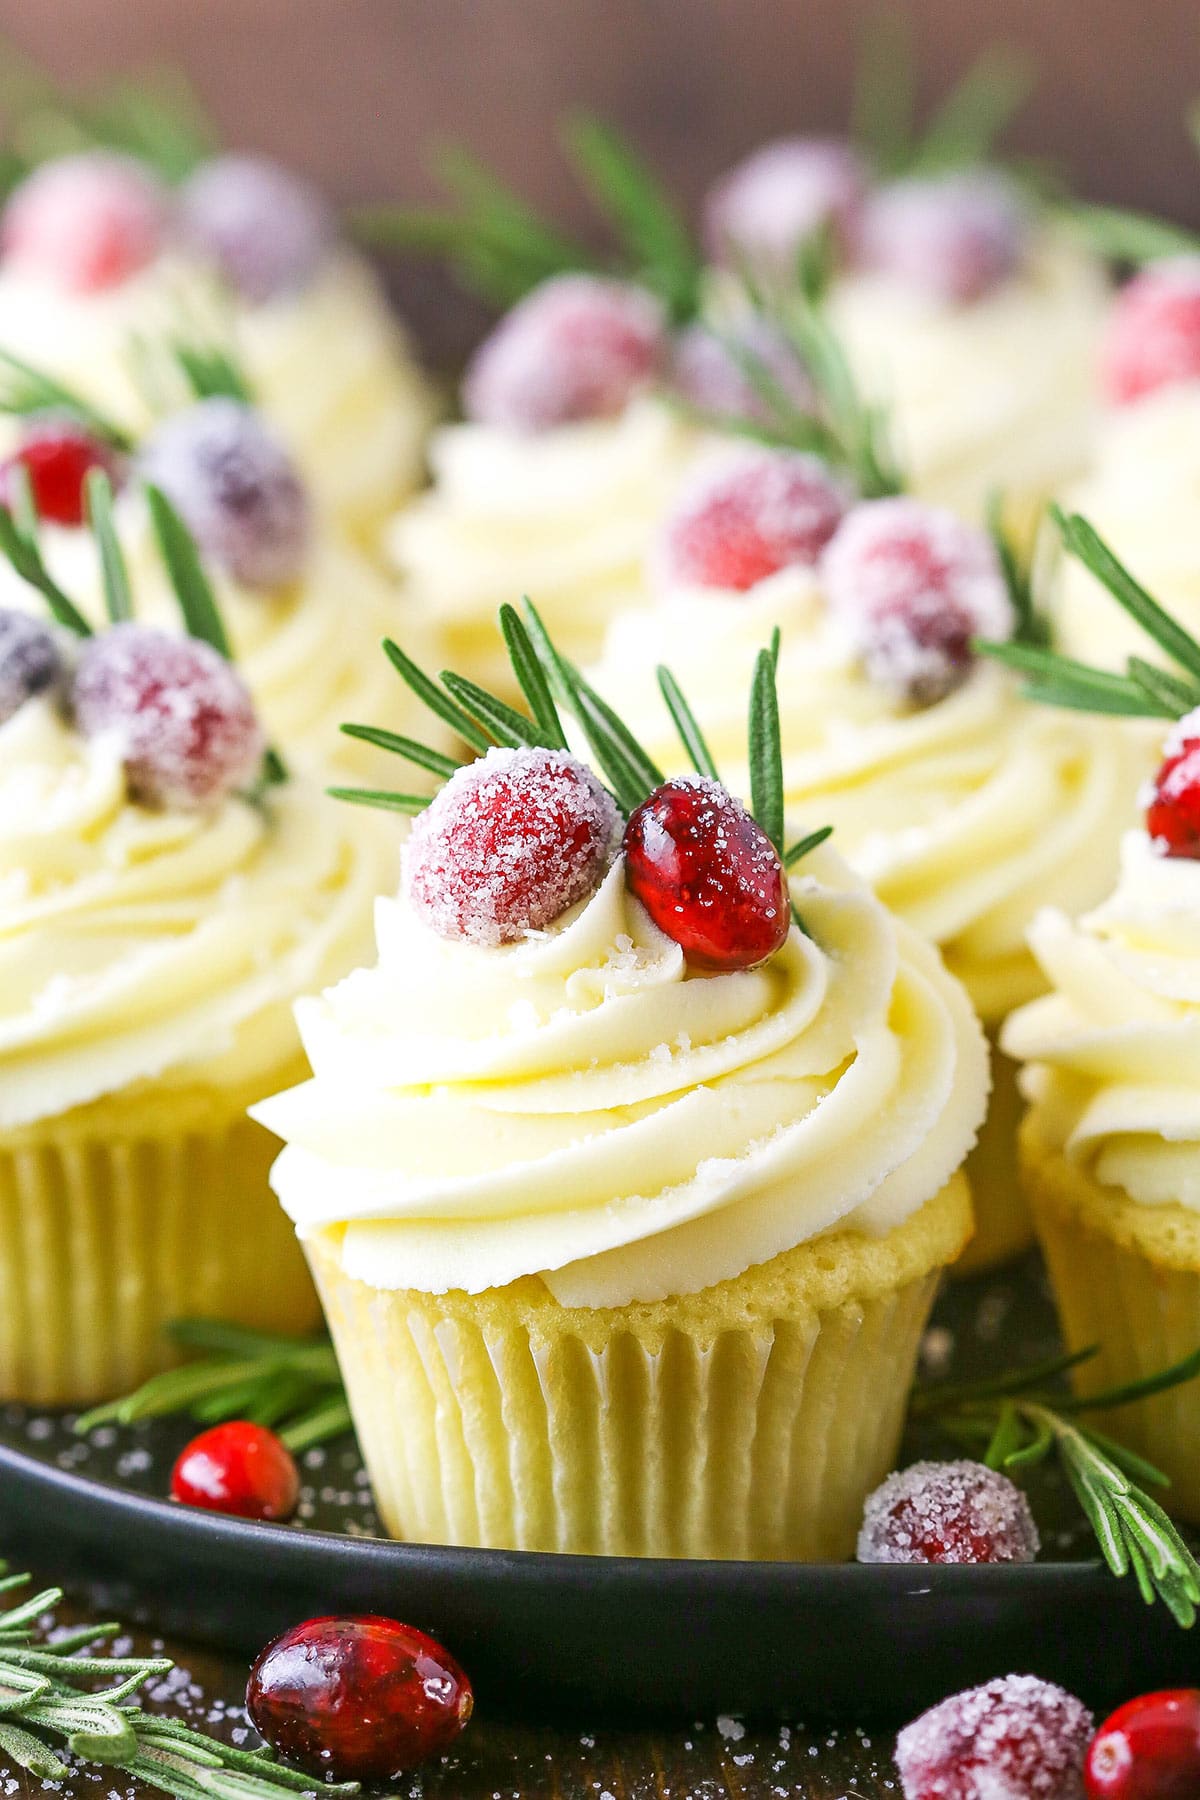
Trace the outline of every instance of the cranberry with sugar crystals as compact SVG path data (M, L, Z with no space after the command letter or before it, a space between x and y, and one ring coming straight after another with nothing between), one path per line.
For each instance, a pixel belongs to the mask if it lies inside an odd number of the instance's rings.
M1013 633L1015 618L997 553L987 534L947 511L913 499L891 498L861 503L850 512L825 551L822 568L828 605L847 633L872 678L901 698L917 705L928 705L950 693L969 673L974 661L972 642L977 637L1005 640Z
M744 807L720 784L705 777L689 775L660 785L629 817L624 838L627 882L658 928L680 946L691 966L713 973L750 969L773 955L785 943L792 923L786 873L773 844Z
M964 1459L950 1462L919 1462L890 1475L867 1499L857 1547L858 1561L868 1563L981 1564L992 1563L1024 1564L1034 1561L1040 1543L1026 1497L1010 1479L982 1464Z
M92 468L100 468L116 481L121 467L112 447L74 420L49 416L31 419L23 428L19 447L0 464L0 494L7 505L12 503L11 475L19 465L26 471L39 518L69 527L80 527L87 519L85 481Z
M819 229L831 228L843 253L853 250L867 187L867 172L859 155L848 143L834 139L790 137L765 144L723 176L710 191L704 206L704 235L713 259L736 269L745 263L762 276L792 279L802 247Z
M475 422L519 433L536 433L569 423L614 417L659 377L668 355L665 312L653 294L632 284L594 276L567 274L544 281L515 306L476 350L464 377L462 396L465 415Z
M285 167L262 155L242 153L222 155L203 163L185 183L180 193L180 230L183 240L213 263L237 294L252 304L262 304L278 296L302 291L315 277L336 239L333 212L313 187Z
M153 260L163 246L170 208L165 188L149 170L133 158L107 151L89 151L48 161L22 181L9 198L0 223L0 241L5 257L71 292L91 293L119 285Z
M247 1710L256 1729L284 1760L317 1777L334 1781L387 1782L448 1749L469 1721L473 1708L472 1686L462 1669L442 1646L421 1631L386 1617L317 1617L293 1628L267 1646L253 1665L247 1691Z
M251 782L261 763L266 743L249 693L237 671L210 645L126 621L86 640L76 671L72 696L77 724L86 737L109 736L118 743L132 795L151 804L193 807L214 803L236 788Z
M769 422L776 412L769 396L777 394L799 412L812 413L816 404L816 392L807 369L788 337L773 322L754 312L721 331L700 321L687 327L676 340L673 365L673 386L686 403L711 419Z
M54 633L42 621L20 612L8 609L0 609L0 725L12 717L26 701L54 686L62 676L62 660Z
M656 585L665 588L694 586L744 592L788 566L813 566L837 529L851 502L850 489L819 459L806 453L755 447L737 451L700 470L685 485L661 529L651 560Z
M1179 720L1168 736L1164 749L1164 759L1145 797L1145 820L1147 832L1159 853L1172 858L1200 860L1200 708Z
M905 1800L1070 1800L1084 1800L1083 1759L1094 1721L1082 1703L1063 1689L1031 1675L1010 1675L955 1695L935 1706L899 1733L895 1753Z
M611 862L620 833L619 817L611 796L583 763L561 751L537 748L497 749L455 773L415 822L405 852L405 887L411 904L435 932L444 937L495 946L544 928L596 888Z
M1085 1771L1087 1800L1195 1800L1200 1794L1200 1689L1167 1690L1140 1696L1117 1709L1100 1727L1088 1750Z
M863 217L861 252L862 262L939 301L962 305L980 299L1018 272L1026 246L1028 227L1026 210L1012 184L995 171L975 170L928 178L908 178L880 189L868 202Z
M1114 302L1101 352L1101 372L1105 393L1116 404L1127 404L1161 388L1200 380L1200 257L1171 259L1151 266L1131 278Z
M201 1433L184 1448L174 1465L171 1482L172 1498L185 1505L255 1520L284 1521L291 1517L299 1500L300 1483L296 1464L284 1443L269 1429L248 1421L229 1421Z

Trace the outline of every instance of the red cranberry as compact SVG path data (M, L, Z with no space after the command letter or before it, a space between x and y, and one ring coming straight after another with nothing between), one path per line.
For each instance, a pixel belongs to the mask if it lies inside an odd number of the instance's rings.
M301 575L309 546L311 515L308 493L286 451L253 409L231 398L213 396L167 419L142 448L139 465L143 477L163 490L188 525L203 554L245 587L266 591L286 586Z
M1146 797L1145 808L1146 829L1156 848L1167 857L1200 860L1200 708L1179 720L1168 737L1163 760Z
M299 1498L300 1482L296 1465L288 1449L272 1431L248 1421L231 1421L201 1433L186 1446L174 1465L171 1483L172 1497L186 1505L256 1520L284 1521L294 1513Z
M1016 620L995 548L986 533L948 512L912 499L894 498L865 502L851 511L830 543L821 564L828 605L861 656L871 677L902 699L924 706L944 697L967 676L973 664L972 640L978 636L1003 640L1011 636Z
M169 207L166 191L148 169L132 158L103 150L62 157L44 164L19 184L8 201L0 230L4 256L71 292L90 293L120 284L157 257L165 237Z
M1035 1559L1040 1542L1026 1497L1012 1481L982 1464L966 1460L948 1462L919 1462L890 1476L868 1498L856 1549L860 1563L919 1563L934 1564L1029 1563Z
M1067 1800L1084 1800L1083 1761L1094 1720L1082 1703L1062 1689L1032 1676L1011 1674L945 1700L908 1725L898 1736L895 1753L905 1800Z
M1200 1690L1188 1689L1153 1693L1136 1698L1116 1710L1099 1729L1088 1751L1085 1771L1088 1800L1195 1800L1200 1793Z
M816 404L816 391L805 365L787 335L763 315L753 312L720 333L704 323L691 324L680 334L675 347L673 374L674 388L689 405L713 420L746 420L767 424L779 411L768 396L776 389L783 401L802 413L812 413ZM760 371L765 383L754 378Z
M784 867L770 840L743 806L718 783L698 775L664 783L632 813L625 830L624 848L628 886L657 926L681 947L693 968L722 973L751 968L765 961L785 943L791 926L790 900Z
M0 613L0 726L13 716L27 700L54 687L62 677L63 669L58 643L51 629L38 619L17 611L2 609Z
M180 231L184 240L215 265L233 289L251 304L261 304L281 295L300 292L311 283L330 251L336 235L332 211L312 186L266 156L229 153L206 162L186 181L180 196Z
M758 274L788 278L794 275L801 247L819 229L831 225L844 251L852 249L867 188L867 174L861 159L849 144L839 140L793 137L767 143L726 174L711 189L704 206L705 239L715 260L735 268L747 263Z
M573 422L614 417L657 379L665 363L668 347L664 312L649 292L627 283L585 275L563 275L544 282L514 307L476 351L466 371L462 393L464 412L473 421L519 433L535 433Z
M1107 396L1116 404L1126 404L1160 388L1200 379L1200 258L1179 258L1153 265L1132 278L1115 299L1101 354L1102 379Z
M472 1685L459 1665L431 1636L384 1616L315 1618L283 1634L264 1649L252 1668L247 1691L247 1709L254 1726L282 1758L307 1772L330 1781L389 1782L420 1763L445 1752L468 1723L473 1709Z
M836 531L851 502L850 488L816 457L803 453L754 447L733 452L689 479L662 527L652 558L655 583L664 588L694 586L744 592L788 566L812 566Z
M266 746L250 695L236 669L207 644L126 621L86 641L75 676L73 698L77 725L86 736L111 736L119 743L132 795L151 804L191 807L213 803L253 779Z
M543 749L496 749L455 773L413 825L405 856L405 886L411 904L439 936L494 946L544 928L595 890L612 860L621 827L613 799L585 765L562 752Z
M864 213L861 251L863 263L939 300L960 305L978 300L1018 272L1028 236L1027 212L1012 184L997 172L976 170L925 179L914 178L890 184L871 197Z
M93 468L103 469L115 481L119 473L119 462L111 447L71 419L47 416L33 419L25 426L19 448L0 464L0 491L6 504L11 504L10 474L17 465L23 466L29 477L33 497L40 519L71 527L81 527L87 516L85 489L86 477Z

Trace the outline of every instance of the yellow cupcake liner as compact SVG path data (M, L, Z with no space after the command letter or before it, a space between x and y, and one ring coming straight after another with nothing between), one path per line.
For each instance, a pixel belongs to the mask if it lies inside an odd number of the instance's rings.
M893 1465L917 1351L942 1267L956 1257L971 1228L969 1189L961 1176L883 1240L846 1231L807 1243L730 1282L681 1299L594 1311L561 1307L537 1278L474 1296L377 1290L342 1273L336 1235L319 1235L306 1245L341 1363L360 1441L387 1530L407 1540L520 1549L647 1556L830 1560L851 1554L865 1497Z
M990 1032L992 1088L988 1112L977 1143L965 1166L975 1210L976 1232L952 1271L955 1277L975 1275L1008 1262L1028 1249L1034 1240L1033 1222L1021 1181L1017 1144L1024 1103L1017 1087L1018 1066L1000 1050Z
M1153 1374L1200 1348L1200 1215L1179 1205L1145 1206L1118 1190L1106 1189L1042 1141L1032 1118L1021 1133L1022 1168L1039 1238L1044 1249L1066 1344L1071 1350L1098 1344L1100 1352L1073 1373L1078 1392L1089 1394ZM1172 1486L1161 1495L1164 1506L1195 1523L1200 1523L1200 1379L1095 1418L1103 1428L1169 1475Z
M319 1308L302 1254L270 1191L266 1176L279 1146L270 1134L244 1116L246 1103L302 1073L289 1067L249 1094L152 1088L103 1100L0 1136L0 1398L44 1405L80 1404L117 1396L179 1360L163 1333L169 1320L190 1316L221 1318L269 1331L304 1332L319 1324Z

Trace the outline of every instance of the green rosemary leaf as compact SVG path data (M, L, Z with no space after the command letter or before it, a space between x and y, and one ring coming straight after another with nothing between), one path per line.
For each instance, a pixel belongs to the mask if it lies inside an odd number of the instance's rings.
M784 867L791 870L812 851L828 840L833 835L834 827L830 825L815 830L791 845L783 854Z
M315 1444L327 1441L344 1435L354 1427L349 1407L344 1397L336 1396L291 1422L279 1433L293 1454L297 1454Z
M674 675L665 665L658 665L657 678L660 691L694 769L701 775L716 781L720 780L716 764L699 725Z
M1188 683L1134 656L1127 658L1127 669L1129 677L1146 695L1164 717L1174 720L1180 718L1200 704L1200 683Z
M0 412L15 416L29 416L49 412L68 415L115 449L126 452L133 448L132 439L126 431L101 413L79 394L54 377L7 350L0 349Z
M556 697L580 723L603 773L609 778L619 804L628 813L663 782L663 774L618 715L585 679L579 670L560 654L534 604L526 595L522 602L525 621L532 643Z
M187 1317L168 1321L165 1334L178 1346L236 1358L304 1356L306 1361L317 1351L327 1350L332 1358L332 1352L324 1338L299 1338L295 1336L271 1333L217 1319Z
M570 666L573 688L579 703L585 706L593 721L602 724L606 736L619 750L640 788L639 801L664 783L665 776L609 703L588 683L577 668Z
M252 404L254 397L248 378L237 362L230 348L213 343L207 344L176 341L171 347L172 354L194 398L198 401L211 398L229 398L244 404Z
M85 494L88 517L99 553L107 617L113 624L133 618L132 594L124 557L116 532L113 515L113 489L108 475L102 468L94 467L88 471L85 483Z
M986 1465L993 1470L1002 1470L1007 1464L1010 1457L1019 1452L1026 1440L1020 1413L1012 1401L1001 1404L993 1432L983 1459Z
M0 552L9 562L18 576L43 594L54 620L83 639L92 635L92 627L81 612L53 579L46 568L36 541L19 527L13 513L6 507L0 504ZM18 493L22 477L27 481L24 470L17 473Z
M784 848L784 800L781 740L775 666L769 648L758 653L751 689L748 738L752 811L757 822L780 854Z
M1028 100L1036 82L1031 60L1012 47L995 45L985 49L940 104L922 134L908 163L908 172L925 175L970 166L984 161L1005 129Z
M205 572L192 534L164 492L152 483L145 483L144 490L157 545L177 599L185 626L189 635L209 645L231 661L231 648L213 590Z
M828 220L806 234L799 245L796 261L796 284L799 292L810 306L820 306L825 302L837 271L838 261L838 245L835 230Z
M898 4L883 4L871 9L860 39L851 108L851 135L881 174L895 173L905 166L911 155L916 107L916 71L910 17Z
M410 689L425 706L453 728L474 749L484 755L491 747L491 742L468 712L439 687L391 638L383 641L385 654Z
M461 704L498 744L511 748L544 747L542 729L537 723L471 680L452 671L442 671L440 678L443 685L452 698Z
M0 1750L7 1760L43 1781L63 1781L69 1778L70 1771L41 1740L8 1720L0 1720Z
M262 776L263 781L267 786L280 785L289 779L289 772L286 764L278 750L270 745L264 754Z
M1065 515L1055 506L1050 513L1060 529L1067 549L1080 560L1121 606L1172 659L1193 676L1200 676L1200 644L1159 605L1134 577L1090 523L1079 514Z
M1003 491L993 488L987 499L986 517L987 527L1000 564L1016 621L1015 640L1022 643L1044 646L1051 640L1048 624L1039 616L1033 598L1031 573L1018 552L1005 520Z
M862 396L844 350L821 309L810 305L801 296L784 321L819 393L838 458L852 474L864 499L892 496L904 492L905 480L888 439L886 414L882 408Z
M447 780L463 766L461 759L455 759L407 737L377 727L347 723L340 726L341 733L353 739L364 742L399 756L420 767Z
M1033 1423L1033 1434L1026 1443L1010 1451L1004 1460L1003 1466L1009 1473L1017 1473L1042 1462L1054 1447L1055 1440L1052 1428L1043 1420L1038 1420Z
M413 816L427 809L431 802L430 796L415 795L385 790L363 789L351 787L331 786L325 790L328 796L337 800L352 804L362 805Z
M538 657L526 627L514 607L506 603L500 610L500 622L514 673L534 717L541 729L543 741L550 748L567 748L567 741L546 674Z
M169 184L180 182L220 146L217 130L183 72L174 66L158 66L114 82L75 105L76 129L93 143L125 151L150 164Z
M1064 205L1059 211L1067 223L1079 231L1093 250L1110 260L1140 265L1147 262L1200 252L1200 235L1151 214L1099 204L1077 202Z
M1135 717L1161 716L1159 706L1129 677L1094 668L1034 644L975 640L973 647L977 654L985 655L1035 679L1023 689L1028 698L1060 707Z
M1061 1410L1079 1412L1092 1409L1109 1410L1171 1389L1200 1376L1200 1348L1185 1358L1147 1377L1086 1396L1076 1396L1059 1403Z
M1084 1362L1094 1359L1100 1350L1097 1344L1071 1352L1062 1353L1035 1363L974 1382L962 1384L943 1384L917 1388L913 1395L911 1409L916 1415L927 1416L964 1405L975 1405L999 1398L1041 1390Z
M582 691L575 695L571 708L586 737L593 756L600 767L622 811L627 815L633 812L657 783L648 785L640 778L636 765L628 756L619 740L614 737L590 693Z
M667 190L622 135L598 118L581 114L565 121L564 134L568 152L595 204L615 229L629 265L664 301L677 323L693 316L697 310L702 264L687 227Z

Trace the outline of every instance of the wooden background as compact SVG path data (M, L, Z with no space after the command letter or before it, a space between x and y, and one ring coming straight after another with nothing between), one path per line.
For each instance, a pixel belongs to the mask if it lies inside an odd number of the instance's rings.
M862 0L0 0L0 32L72 81L164 57L182 64L231 139L268 148L312 171L341 199L433 195L421 153L432 138L461 138L564 218L578 216L579 202L555 154L552 119L564 106L585 103L619 119L688 200L696 198L716 170L767 134L789 129L837 126L844 121L858 37L875 6ZM1012 136L1013 147L1058 159L1086 191L1162 209L1200 225L1200 164L1181 127L1185 106L1200 94L1200 5L1196 0L911 0L910 12L927 90L936 95L985 41L1005 40L1031 52L1043 72L1040 88ZM400 294L435 353L455 346L473 323L461 310L447 314L440 284L424 270L405 270Z

